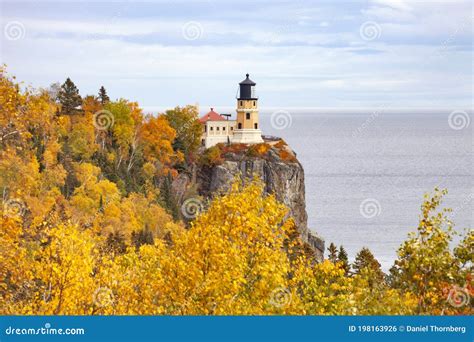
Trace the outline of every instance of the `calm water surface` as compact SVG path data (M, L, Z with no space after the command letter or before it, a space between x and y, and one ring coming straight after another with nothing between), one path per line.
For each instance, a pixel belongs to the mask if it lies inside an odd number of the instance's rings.
M449 126L448 113L426 114L392 113L386 114L382 112L314 114L309 111L290 111L291 126L287 114L280 113L280 121L271 119L271 112L262 111L261 125L264 133L283 137L297 153L299 159L304 166L306 179L306 196L309 227L325 239L327 247L330 242L345 246L351 259L364 246L369 247L387 271L396 256L396 250L409 232L416 229L423 195L437 187L449 189L449 193L443 204L454 210L451 216L458 231L473 226L474 193L473 182L473 130L472 113L467 117L469 125L457 122L465 128L455 130Z

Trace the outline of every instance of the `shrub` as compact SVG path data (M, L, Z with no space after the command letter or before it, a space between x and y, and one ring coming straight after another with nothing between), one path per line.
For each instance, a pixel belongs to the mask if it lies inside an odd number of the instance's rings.
M250 157L261 157L265 156L270 149L271 147L269 144L265 143L259 143L261 144L251 145L248 149L246 155Z
M279 149L283 148L283 147L287 146L287 144L283 139L281 140L277 143L274 146Z
M220 146L223 153L223 154L228 153L242 154L248 150L248 146L247 144L239 143L234 143L236 144L227 145L219 144L215 146Z
M285 149L283 149L279 151L279 155L281 160L288 162L296 162L297 160L294 154Z
M220 148L220 146L216 145L206 150L203 154L200 160L201 165L210 166L219 165L223 163L222 152Z

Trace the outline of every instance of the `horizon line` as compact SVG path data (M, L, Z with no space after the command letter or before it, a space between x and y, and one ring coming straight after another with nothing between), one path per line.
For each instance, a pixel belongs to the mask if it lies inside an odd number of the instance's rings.
M424 113L428 112L433 113L446 113L448 114L454 111L463 111L469 114L472 114L472 106L466 105L467 106L437 107L411 106L411 107L402 106L398 107L388 105L380 104L381 105L353 107L329 107L307 106L267 106L259 107L260 112L265 111L311 111L309 110L318 111L347 112L360 112L373 111L396 114L402 112L409 112L413 114L418 113ZM235 112L235 106L204 105L196 104L190 104L198 107L199 112L206 112L213 108L218 112L226 112L228 111ZM162 112L173 109L177 107L182 107L187 105L177 105L175 106L140 106L144 111L157 112Z

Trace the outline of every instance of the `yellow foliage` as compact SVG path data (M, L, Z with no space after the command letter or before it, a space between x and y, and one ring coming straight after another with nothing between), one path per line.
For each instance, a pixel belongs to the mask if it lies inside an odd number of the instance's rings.
M168 200L167 209L176 216L171 180L178 174L176 163L192 162L202 132L195 107L176 108L159 117L144 117L137 103L121 100L103 105L92 97L85 97L81 113L73 116L56 116L56 105L46 92L24 91L0 69L0 186L2 198L0 222L0 314L78 314L170 314L174 315L289 314L400 314L426 313L472 314L470 304L460 308L447 305L448 293L456 283L472 295L472 282L466 266L472 263L472 230L451 253L449 249L451 223L440 213L434 213L443 193L438 191L424 202L418 231L401 246L390 285L368 267L353 275L348 275L342 264L328 261L317 263L300 237L286 207L272 195L265 194L261 181L234 182L228 193L201 205L208 208L196 218L187 230L181 222L176 222L160 204ZM209 165L219 163L224 153L266 154L271 145L261 144L252 146L234 144L230 146L220 145L208 150L202 159ZM102 109L113 114L113 124L103 131L93 126L93 114ZM291 162L296 157L281 140L275 145L283 159Z

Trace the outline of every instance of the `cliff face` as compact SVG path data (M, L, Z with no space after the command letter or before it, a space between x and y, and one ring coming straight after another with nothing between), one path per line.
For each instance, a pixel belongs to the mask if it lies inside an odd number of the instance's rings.
M307 215L305 205L305 193L304 170L293 152L286 146L277 148L272 146L263 156L251 156L247 154L229 152L224 154L224 161L219 165L198 167L195 174L195 180L198 191L202 196L211 197L228 190L234 178L239 174L244 178L258 175L265 183L265 192L274 194L278 200L286 205L290 209L290 214L294 219L303 240L311 246L318 260L322 260L324 251L324 241L311 232L307 226Z

